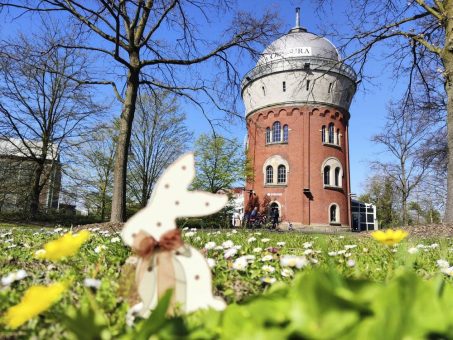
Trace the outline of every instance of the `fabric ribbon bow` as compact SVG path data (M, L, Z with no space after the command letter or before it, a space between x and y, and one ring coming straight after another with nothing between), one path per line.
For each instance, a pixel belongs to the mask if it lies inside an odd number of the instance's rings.
M139 256L143 258L147 257L153 253L156 248L163 251L169 251L176 250L184 244L182 240L180 231L177 229L173 229L163 234L158 241L152 236L142 231L135 235L134 242L132 248L137 254Z
M171 306L175 306L175 292L176 288L175 269L173 263L173 253L184 245L179 229L173 229L163 234L158 241L152 236L142 231L134 235L134 241L132 247L133 251L142 259L137 268L136 283L139 288L146 270L150 271L154 270L153 265L153 257L156 256L157 278L157 292L158 298L161 298L168 289L173 289L173 294L171 302ZM176 254L186 255L182 252Z

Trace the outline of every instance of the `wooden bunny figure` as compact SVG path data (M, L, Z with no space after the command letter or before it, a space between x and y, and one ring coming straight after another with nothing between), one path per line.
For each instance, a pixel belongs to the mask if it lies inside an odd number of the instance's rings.
M136 285L138 289L138 294L143 304L138 316L146 317L156 307L158 300L169 288L173 289L171 308L177 308L182 312L191 312L201 308L211 307L218 310L225 308L225 301L212 295L211 271L203 255L192 247L184 244L175 222L176 218L203 216L217 212L227 204L227 196L197 191L188 191L188 187L195 176L194 159L193 153L187 153L170 165L159 179L146 207L141 210L128 220L123 229L121 235L124 242L134 250L139 257L136 269Z

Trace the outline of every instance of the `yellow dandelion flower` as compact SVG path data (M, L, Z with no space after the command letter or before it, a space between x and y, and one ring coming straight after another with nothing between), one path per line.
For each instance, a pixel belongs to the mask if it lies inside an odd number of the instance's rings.
M90 236L90 232L86 230L83 230L78 233L73 235L71 232L67 233L58 239L51 241L44 245L44 249L37 252L35 254L36 257L42 259L46 259L54 261L58 261L63 259L67 257L75 255L79 250L81 246Z
M379 230L371 233L371 236L376 240L384 244L389 246L394 245L398 243L408 236L407 232L403 230L395 230L389 229L385 231Z
M4 323L11 328L15 329L34 317L45 311L56 302L67 288L65 284L60 282L47 286L38 285L30 287L25 293L20 303L9 308L6 312L3 318Z

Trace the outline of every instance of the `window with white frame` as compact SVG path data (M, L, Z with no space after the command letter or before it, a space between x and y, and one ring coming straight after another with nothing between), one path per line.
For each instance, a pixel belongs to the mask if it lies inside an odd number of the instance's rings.
M283 142L288 142L288 125L285 124L283 127Z
M340 220L339 215L339 208L337 204L334 203L330 205L329 210L329 217L330 223L339 223Z
M288 181L289 165L288 161L279 155L273 155L266 159L263 165L264 185L273 185L277 186L286 185L287 181Z
M322 143L325 143L326 141L326 127L327 126L323 125L321 131Z
M273 167L269 165L269 166L266 167L266 183L268 184L272 184L273 182Z
M337 129L336 132L336 143L339 147L341 145L340 138L340 129Z
M280 142L281 140L281 126L280 122L276 121L278 122L274 122L272 130L272 141L275 142Z
M324 186L326 188L342 188L343 169L341 164L339 160L334 157L330 157L325 160L322 165L321 169Z
M286 167L283 165L279 165L278 168L277 178L277 182L278 184L282 184L286 183Z

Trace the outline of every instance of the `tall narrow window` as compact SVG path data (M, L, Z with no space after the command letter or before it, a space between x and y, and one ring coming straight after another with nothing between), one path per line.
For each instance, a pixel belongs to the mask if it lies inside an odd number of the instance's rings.
M271 143L271 130L268 126L268 128L266 128L266 143Z
M333 83L329 83L328 91L329 95L332 91Z
M286 92L286 82L284 81L283 80L282 87L283 92Z
M340 142L340 129L337 129L336 136L336 143L339 147L341 143Z
M273 136L273 142L280 142L281 140L281 125L278 121L273 124L272 134Z
M278 170L277 183L282 184L282 183L286 183L286 167L283 165L279 165Z
M266 94L265 88L263 85L262 88L263 96L267 95Z
M266 183L268 184L272 184L273 182L273 167L269 165L269 166L266 167Z
M310 80L307 80L306 83L306 90L308 91L310 87Z
M284 142L288 142L288 125L284 125L283 128L283 140Z
M330 124L329 125L329 131L328 142L332 144L334 144L334 124L332 123Z
M340 169L341 168L337 167L335 169L335 186L339 187L340 185Z
M330 185L330 166L325 166L324 169L324 185Z
M330 222L337 222L337 206L334 204L330 206Z
M322 139L322 143L325 143L326 141L326 127L327 126L323 125L321 131Z

